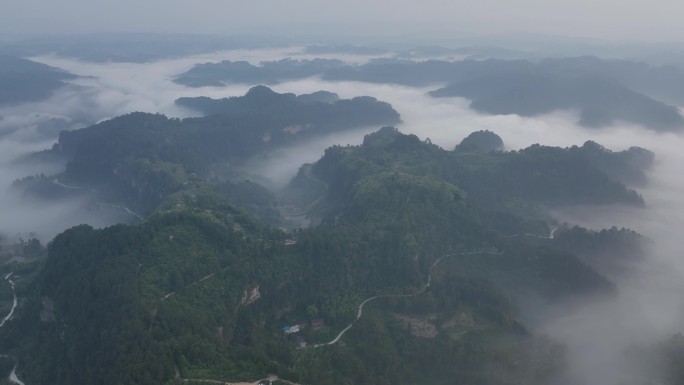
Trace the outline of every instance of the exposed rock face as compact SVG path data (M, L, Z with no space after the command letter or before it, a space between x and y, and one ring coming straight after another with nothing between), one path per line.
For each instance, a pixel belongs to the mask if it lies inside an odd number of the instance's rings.
M403 323L404 327L408 329L413 336L425 338L434 338L439 333L434 323L435 319L437 318L435 314L420 316L414 316L403 314L395 314L394 316Z
M245 290L243 296L241 300L241 305L242 305L246 306L251 304L258 300L261 297L260 288L258 285L256 286L250 290Z

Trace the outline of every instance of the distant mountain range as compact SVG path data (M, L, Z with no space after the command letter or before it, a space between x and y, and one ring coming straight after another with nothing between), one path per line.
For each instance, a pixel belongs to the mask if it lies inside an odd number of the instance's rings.
M268 47L286 44L285 40L278 42L274 39L242 36L238 37L229 36L173 33L164 34L154 33L133 33L108 33L37 35L9 41L0 42L0 52L14 56L26 57L53 54L64 57L68 57L91 62L130 62L141 63L164 59L215 52L223 50Z
M56 68L29 60L11 56L0 55L0 106L5 105L11 105L42 100L47 98L56 90L65 85L65 80L76 78L75 76Z
M198 64L186 72L177 76L174 80L177 83L192 87L213 86L219 86L229 83L264 84L275 84L283 81L300 79L321 74L332 68L344 67L344 62L334 59L324 59L302 60L283 59L278 61L268 62L263 62L261 66L256 66L244 61L224 61L217 63L210 63Z
M534 116L561 110L579 110L581 125L594 128L606 126L621 121L639 124L658 131L679 131L684 129L684 118L677 108L633 91L614 81L592 76L572 76L523 71L500 74L495 76L478 78L453 84L430 93L433 97L464 97L472 100L471 107L479 112L497 115L514 114L525 116Z
M678 131L684 128L684 118L676 106L684 103L684 71L676 67L655 67L642 63L620 60L603 60L593 57L576 57L543 60L539 62L491 59L479 61L474 60L452 61L435 60L419 61L400 59L376 59L361 65L345 64L337 60L298 60L286 59L253 65L245 62L228 62L199 64L176 78L176 82L191 86L221 85L227 83L272 83L315 76L331 81L356 81L397 84L412 86L447 85L430 93L434 97L464 97L470 99L475 110L490 114L516 114L524 116L533 116L560 110L577 110L580 114L580 124L589 127L602 127L622 121L638 124L657 131Z
M206 117L179 119L171 119L159 114L134 113L118 117L83 129L61 132L58 141L51 149L34 155L42 159L59 159L66 164L66 170L59 177L63 180L79 186L91 188L96 187L109 199L123 201L144 212L154 207L167 195L179 190L185 184L195 179L193 175L205 177L212 174L221 179L256 155L264 154L286 145L291 145L323 135L364 126L397 124L400 120L399 114L388 104L369 97L359 97L348 100L339 100L335 94L323 92L297 96L293 94L279 94L264 86L253 87L245 96L216 100L205 98L181 98L178 103L207 113ZM17 184L34 191L59 193L60 187L49 180L30 178Z
M53 147L24 159L62 162L66 167L55 174L29 176L15 182L13 188L28 199L56 200L74 197L127 211L138 220L97 229L85 224L66 229L43 247L35 238L11 250L32 258L0 264L0 379L15 373L28 384L156 385L253 383L338 385L343 384L448 384L537 385L581 383L567 379L572 358L565 346L536 323L550 307L561 317L574 314L569 309L598 300L624 298L616 274L631 273L650 245L648 239L629 229L591 230L556 222L550 215L553 207L623 205L636 210L648 204L635 188L645 186L656 155L640 146L614 152L593 141L565 148L536 144L512 152L493 131L475 131L450 150L396 129L401 116L390 104L365 95L346 100L327 90L295 96L258 85L239 97L216 99L205 97L179 98L175 103L202 116L182 119L137 111L72 131L62 131ZM386 60L355 66L326 61L295 62L274 62L269 70L243 63L224 63L206 81L226 82L222 71L246 71L253 80L307 75L329 65L323 77L408 84L451 83L433 96L459 96L473 99L473 107L487 113L540 114L558 109L580 109L584 124L596 126L624 120L672 131L680 122L671 107L630 83L596 73L592 59L565 62L447 61L418 62ZM359 145L332 145L313 163L303 165L282 191L272 191L238 172L252 158L266 158L289 146L359 127L374 127ZM678 335L662 354L664 364L651 372L650 382L672 385L681 379L684 340ZM638 346L627 352L638 359L650 353ZM203 70L203 66L188 84L201 84ZM35 73L54 70L37 64Z

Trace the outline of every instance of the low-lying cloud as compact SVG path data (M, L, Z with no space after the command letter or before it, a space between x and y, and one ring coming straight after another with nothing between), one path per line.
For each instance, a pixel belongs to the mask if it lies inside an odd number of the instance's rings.
M606 207L568 208L554 212L557 220L599 229L615 226L635 229L654 241L645 260L631 267L633 273L622 277L612 277L618 286L617 297L596 299L565 309L536 309L535 331L547 334L566 344L572 366L567 378L560 379L559 383L615 384L637 382L647 376L628 360L625 351L636 346L647 346L682 331L684 307L679 294L684 291L684 264L681 245L681 230L684 226L684 181L679 177L684 158L684 137L678 133L658 134L639 126L619 123L600 130L577 126L577 112L563 111L530 118L513 115L495 116L479 114L468 108L469 102L463 99L432 99L425 93L433 87L419 88L352 82L331 83L312 78L277 85L273 88L279 92L305 93L324 88L345 98L360 94L373 96L390 103L401 113L403 122L399 127L402 132L415 134L449 150L473 130L492 130L502 137L507 149L520 149L535 143L558 146L580 145L588 140L593 140L616 152L637 145L656 152L657 160L651 173L649 186L639 190L647 204L646 208L614 206Z
M680 232L684 225L684 180L680 176L684 155L684 136L677 134L658 134L638 126L622 124L599 130L578 127L576 112L564 111L530 118L513 115L498 116L482 115L470 109L468 100L456 98L431 98L425 93L443 85L421 88L354 82L329 82L316 78L281 83L272 87L277 92L309 93L320 90L336 92L344 99L366 94L391 103L402 116L403 122L398 128L405 133L412 133L450 150L470 133L477 130L492 130L502 137L507 149L519 149L535 143L559 146L581 145L585 140L592 140L617 151L636 145L655 151L657 159L648 186L639 190L648 207L640 209L620 207L569 208L553 212L557 219L597 229L613 226L633 228L655 241L648 258L638 266L635 275L618 279L618 298L591 301L570 309L540 309L535 330L546 333L566 344L575 369L573 378L581 377L589 384L615 384L626 374L638 376L624 368L623 352L628 346L650 343L681 331L684 319L684 307L679 298L684 289L684 263ZM54 142L56 132L45 131L45 122L55 119L62 122L65 128L73 128L133 111L159 112L173 117L186 117L196 114L173 104L176 98L184 96L207 96L215 98L243 95L252 85L228 85L224 87L189 88L171 82L173 77L200 62L226 60L246 60L253 63L296 56L298 49L291 48L279 50L234 51L141 64L121 63L89 63L57 57L42 57L35 60L67 70L81 77L46 101L0 109L0 213L0 233L9 235L37 230L47 238L81 221L103 226L116 219L109 217L104 220L99 211L89 211L85 201L62 202L58 205L44 205L17 195L7 188L15 178L42 172L49 174L58 171L45 165L18 167L12 160L25 153L48 147ZM364 135L378 127L354 130L324 137L273 153L268 158L254 159L247 170L275 189L283 186L301 164L317 160L328 145L360 143ZM363 61L369 58L346 55L346 61Z
M244 95L253 85L239 84L216 87L189 88L172 82L174 76L188 70L195 64L225 60L244 60L257 65L261 61L291 57L306 58L312 56L303 53L304 47L290 47L278 49L237 50L157 61L152 63L96 63L55 56L34 57L30 59L65 70L79 76L45 100L0 108L0 218L0 235L5 238L36 236L45 242L66 228L82 223L100 227L123 221L136 220L119 209L101 206L87 196L51 203L23 196L11 185L16 179L39 174L52 175L62 170L63 165L16 163L17 159L27 154L49 148L56 141L59 131L78 129L106 119L136 111L164 114L171 117L183 117L197 116L198 112L175 105L174 100L184 96L206 96L217 98ZM282 187L302 163L313 161L322 155L324 148L336 143L357 144L369 129L356 135L348 133L320 138L308 144L284 150L270 157L253 162L249 172L256 172L263 175L250 175L275 188ZM372 56L342 55L341 59L362 64Z

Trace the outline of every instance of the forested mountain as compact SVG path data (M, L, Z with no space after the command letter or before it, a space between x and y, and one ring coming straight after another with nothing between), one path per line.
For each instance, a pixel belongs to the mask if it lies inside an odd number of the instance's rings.
M2 345L21 362L22 377L27 383L62 384L159 384L201 379L216 381L256 380L270 374L303 384L379 383L407 384L455 379L467 383L547 384L564 369L564 348L520 324L517 303L522 292L553 304L587 296L613 294L615 286L562 245L544 237L550 231L546 222L516 214L479 193L485 190L508 204L519 200L531 205L589 200L596 203L622 201L640 205L641 199L573 150L536 146L517 152L476 153L445 150L389 127L367 136L362 146L334 147L293 181L292 189L313 190L309 215L320 217L319 225L287 234L255 222L216 188L199 179L164 197L153 214L137 225L118 225L98 231L83 225L65 231L50 242L45 266L19 288L23 303L14 319L0 331ZM356 317L363 299L380 296L365 305L363 314L339 340L334 338ZM521 231L539 234L536 243L514 235ZM145 114L149 129L166 118ZM303 331L286 334L282 325L298 325ZM556 194L571 187L579 198ZM582 179L591 180L580 189L569 185ZM503 178L504 173L515 173L521 182ZM589 248L602 239L591 240Z
M286 136L319 134L340 130L344 128L399 123L399 114L388 104L369 96L357 97L346 100L339 100L337 94L324 91L308 94L297 95L289 93L279 94L264 86L257 86L250 89L244 96L219 99L213 99L205 97L187 98L180 98L176 100L176 104L197 110L206 115L216 114L226 117L238 117L245 114L254 115L266 115L277 121L288 125L280 132L271 132L268 140L280 142L284 139L273 135Z
M402 59L383 58L371 60L367 63L358 65L347 64L336 60L300 60L286 59L275 61L266 61L256 65L243 62L227 62L198 64L188 71L179 75L175 81L190 86L203 86L234 82L239 83L252 83L260 78L265 82L277 82L295 78L321 76L326 80L337 81L341 80L377 83L390 83L417 86L422 86L453 81L518 69L531 69L532 63L525 61L512 61L490 60L483 61L467 60L457 62L437 60L417 61ZM246 80L242 77L245 73L249 75Z
M125 205L142 212L140 223L96 230L84 224L65 231L48 244L46 259L21 272L12 265L0 266L0 274L18 274L16 291L22 300L13 317L0 331L0 345L18 360L22 380L42 384L165 384L193 382L253 381L271 375L301 384L406 384L453 381L480 384L549 384L562 372L567 362L563 347L524 324L520 300L532 298L542 304L561 305L589 297L614 295L617 289L597 262L595 251L607 247L628 251L644 241L633 233L592 233L584 229L551 228L546 209L557 205L622 203L642 207L643 199L626 185L644 183L654 155L641 147L613 153L593 142L568 148L534 145L518 151L505 151L503 141L493 132L476 132L451 151L388 126L366 136L361 146L332 146L315 164L305 165L282 193L236 177L235 169L247 159L315 136L360 126L396 124L400 118L390 105L368 97L339 100L335 94L323 92L306 95L280 94L260 85L241 97L218 100L203 98L180 99L177 103L200 110L206 117L181 119L136 112L78 130L61 133L57 145L39 156L66 161L66 171L58 175L27 178L15 186L48 197L73 194L95 195L95 200ZM294 217L308 217L311 226L289 231L278 228ZM8 307L9 289L0 289L0 308ZM623 260L614 255L610 267Z
M470 99L475 110L490 114L516 114L524 116L533 116L560 110L576 109L580 112L580 124L589 127L602 127L620 121L635 123L658 131L681 130L684 126L684 119L675 106L684 100L681 90L684 85L684 71L675 67L656 67L641 63L622 60L603 60L593 57L545 59L539 62L494 59L453 61L437 60L418 61L392 58L375 59L360 65L345 64L336 60L298 60L286 59L253 65L245 62L228 62L200 64L175 78L177 82L191 86L220 85L226 83L273 83L318 75L328 81L359 81L375 83L389 83L413 86L448 85L430 93L434 97L464 97Z
M580 147L572 147L572 151L578 155L585 158L599 169L609 175L615 180L630 186L644 186L647 182L647 177L646 172L652 168L656 155L652 152L643 148L634 146L619 152L614 152L607 149L595 142L591 141L587 141Z
M92 33L90 34L60 34L31 36L0 43L0 52L23 57L55 54L59 56L76 58L80 60L103 63L108 62L126 62L143 63L163 59L193 55L231 49L255 48L261 46L268 47L274 44L273 39L267 39L252 37L219 36L202 34L142 33Z
M0 176L0 385L684 385L684 178L678 175L684 160L684 37L684 3L593 2L323 2L131 1L85 3L80 1L0 1Z
M629 162L625 152L612 153L594 144L587 143L582 147L561 148L534 145L520 151L502 152L469 152L457 150L446 151L428 142L422 142L414 135L404 135L389 126L374 134L368 136L361 147L334 147L327 150L325 156L313 166L313 171L317 178L330 183L330 190L338 195L352 187L350 182L370 171L389 166L420 175L437 177L456 185L466 193L469 198L487 206L524 211L535 205L550 205L625 203L642 206L642 198L617 180L629 179L640 180L644 177L642 170L650 165L649 160L636 165ZM325 175L335 175L335 180L327 180Z
M133 113L78 130L61 132L58 141L53 148L39 156L64 160L67 171L55 177L77 188L66 192L75 193L96 188L108 201L123 202L143 212L149 211L162 201L164 197L177 191L187 184L209 177L219 181L224 180L235 172L235 167L245 163L252 157L282 146L301 143L305 140L339 131L370 125L394 124L399 121L399 114L388 104L366 97L328 102L334 95L325 92L308 95L277 94L264 86L252 88L245 96L221 100L200 99L187 99L186 102L213 114L206 117L181 119L170 119L164 116L144 113ZM17 184L30 190L58 194L65 189L51 179L32 178Z
M681 130L684 126L684 119L675 107L638 93L614 81L590 75L574 76L553 73L547 74L534 71L505 73L495 76L478 78L453 84L430 93L434 97L464 97L472 100L471 107L480 112L497 115L506 114L517 114L523 116L534 116L562 109L568 110L575 109L580 111L580 124L589 127L600 127L613 124L617 121L625 121L639 124L657 130Z
M463 152L487 152L504 150L504 144L501 138L491 131L486 130L484 131L477 131L472 133L465 138L456 146L455 150Z
M613 80L631 89L649 96L669 103L680 104L684 101L684 72L681 68L674 66L653 66L643 62L624 60L602 60L593 56L580 56L572 58L553 58L545 59L540 63L545 67L569 73L589 74Z
M269 84L274 84L285 81L305 78L321 74L330 69L344 66L343 61L332 59L293 60L289 58L271 62L264 62L257 66L244 61L233 62L229 61L224 61L217 63L210 63L198 64L191 69L175 78L174 82L192 87L213 86L218 86L228 83Z
M56 90L65 85L64 81L75 77L75 76L53 67L29 60L0 54L0 106L5 105L10 105L41 100L47 98Z
M615 276L619 277L629 273L630 267L642 260L646 252L647 247L651 245L650 241L634 231L623 228L619 229L615 227L598 231L591 231L577 226L561 230L553 242L556 247L573 252L589 265L610 277Z
M440 83L458 83L468 80L535 73L576 78L588 77L621 85L636 92L667 103L679 103L683 101L684 71L676 66L655 66L640 62L625 60L606 60L591 56L543 59L539 61L490 59L484 60L467 59L459 61L437 60L414 60L395 58L374 59L364 64L354 65L335 60L324 59L298 60L289 58L273 61L265 61L257 65L241 62L224 61L219 63L200 63L176 78L177 82L191 86L215 85L225 83L275 83L286 80L321 75L327 80L345 80L423 86ZM447 49L439 47L417 47L404 56L423 56L457 54L477 52L478 48ZM329 47L324 50L340 50L335 47ZM324 47L310 49L321 51Z
M341 54L370 55L381 55L391 53L386 49L376 47L345 44L336 44L332 45L310 45L304 48L304 52L308 54L330 54L334 53Z

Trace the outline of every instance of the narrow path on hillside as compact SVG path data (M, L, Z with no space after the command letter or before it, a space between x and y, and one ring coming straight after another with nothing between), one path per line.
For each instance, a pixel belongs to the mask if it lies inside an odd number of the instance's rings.
M82 189L82 187L76 186L67 185L61 182L58 178L54 178L53 181L53 183L57 185L66 189Z
M129 208L125 206L108 203L98 203L99 205L112 207L116 208L121 209L134 216L141 220L144 219L143 216L129 209Z
M304 216L324 198L329 189L329 187L327 183L311 175L311 169L307 169L304 174L308 179L318 183L323 186L323 190L321 194L311 203L307 207L303 209L298 212L293 213L281 214L286 218L292 218Z
M430 267L427 281L424 286L415 293L405 294L394 294L378 295L367 298L359 305L356 318L333 339L330 342L311 345L308 347L315 348L332 345L333 345L339 341L345 333L349 331L353 327L354 323L361 318L364 306L368 303L377 299L384 298L394 298L411 297L419 295L425 292L430 287L432 279L432 270L443 258L461 255L484 254L490 254L503 255L502 253L495 251L471 251L469 252L465 252L449 254L441 257L434 262Z
M176 294L188 288L199 284L208 279L213 277L218 273L211 273L199 279L184 286L177 291L172 291L165 294L159 299L160 303L165 301ZM148 332L150 332L155 321L158 310L158 307L152 310L152 319L149 326ZM224 268L219 271L219 273L227 270L229 268Z
M8 273L4 278L11 285L13 296L13 304L11 309L9 313L0 323L0 329L11 318L17 306L18 302L15 290L15 284L11 278L14 273ZM8 355L0 355L2 357L10 358L14 360L14 366L10 374L9 378L10 382L21 385L26 385L16 376L16 370L18 366L18 361L15 357Z
M98 205L111 207L123 210L141 220L144 219L142 215L139 214L125 206L108 203L104 203L98 202ZM51 180L55 184L65 189L74 190L80 190L85 188L78 186L74 186L65 184L58 179L59 178L55 178ZM95 190L90 190L93 191Z
M279 378L278 376L273 375L269 375L268 377L252 382L231 382L218 380L208 379L191 379L193 378L182 379L183 382L201 382L217 384L226 385L252 385L267 384L272 383L278 381L286 383L292 385L300 385L300 384Z
M216 273L211 273L197 280L186 285L179 290L180 291L181 291L187 288L197 285L202 282L216 275ZM164 301L176 293L177 292L174 291L167 293L159 299L161 300L159 301ZM227 269L228 268L221 270L221 272Z
M13 296L13 304L11 309L9 313L0 323L0 327L4 326L4 325L12 316L16 308L18 303L15 291L14 289L15 285L11 278L12 274L14 273L9 273L3 278L11 285Z
M125 206L108 203L97 203L97 204L110 207L117 208L123 210L141 220L144 219L142 215L139 214ZM55 184L63 188L73 190L78 190L83 189L83 187L68 185L62 182L57 178L55 178L51 181Z
M512 238L517 237L521 237L525 236L534 237L545 239L554 239L555 232L557 231L558 227L554 226L550 227L550 232L548 236L546 236L535 234L527 233L515 234L508 236Z

